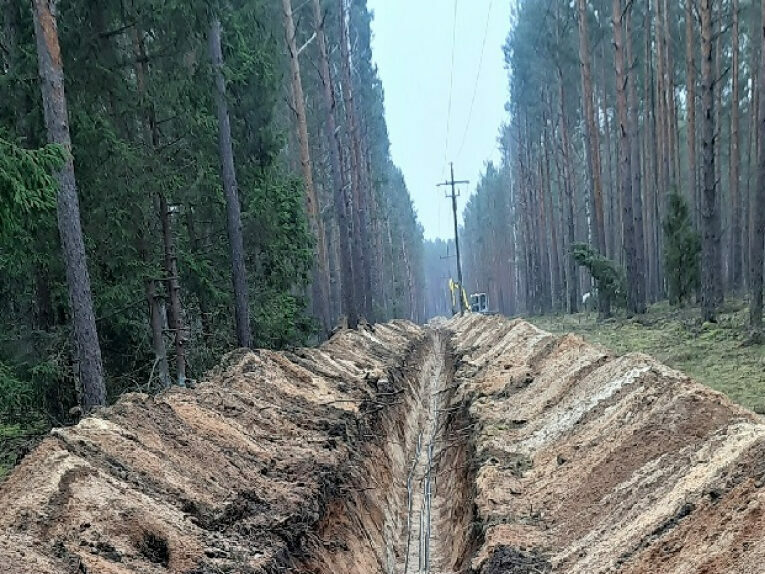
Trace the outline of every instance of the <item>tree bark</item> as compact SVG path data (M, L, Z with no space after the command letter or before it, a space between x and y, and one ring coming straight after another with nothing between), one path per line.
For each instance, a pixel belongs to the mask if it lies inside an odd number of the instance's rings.
M170 303L170 312L169 328L173 334L175 343L177 380L179 386L186 386L186 354L185 350L186 334L183 317L183 311L180 294L180 285L174 236L173 234L170 208L163 193L158 193L158 202L162 229L164 252L164 265L167 278L166 282Z
M246 348L252 345L250 326L248 284L244 252L241 216L241 208L233 154L233 147L228 106L226 95L226 85L223 69L223 58L221 42L221 23L217 17L213 16L210 24L209 45L215 84L215 98L217 110L219 134L219 151L223 183L227 209L227 227L232 259L232 280L234 292L236 332L238 346Z
M340 22L340 39L342 74L342 90L350 152L352 179L353 209L353 226L354 230L353 251L356 274L356 292L359 310L363 309L367 319L371 320L373 315L372 294L372 276L370 247L372 243L369 234L369 215L367 207L368 192L371 193L366 184L365 171L365 160L362 150L354 99L347 11L346 0L339 0Z
M595 116L588 25L587 5L586 0L578 0L579 40L579 54L581 66L583 106L585 117L585 131L587 159L589 178L592 188L593 208L595 223L594 228L594 244L598 251L605 256L607 252L604 223L603 201L599 136L599 129ZM602 316L610 316L610 301L605 294L599 293L598 300Z
M574 184L573 179L571 157L571 147L565 109L566 95L562 71L559 62L558 69L560 120L560 126L562 142L562 149L564 169L565 193L567 217L567 234L569 251L566 255L567 267L568 312L573 314L579 311L579 294L577 268L571 249L576 240L575 233Z
M762 335L763 307L763 260L765 249L765 100L762 96L765 91L765 0L761 1L760 44L761 48L759 72L759 92L758 143L758 183L752 199L753 226L750 247L750 326L754 338L761 339Z
M331 320L329 310L329 292L326 250L326 242L320 215L321 211L313 180L305 102L300 69L298 49L296 43L296 31L292 9L291 0L282 0L285 31L290 63L292 92L300 152L300 159L306 193L306 207L311 228L316 240L316 256L313 283L313 299L314 309L319 316L325 335L331 331Z
M699 194L698 189L696 157L697 159L696 140L696 81L694 16L693 12L694 0L685 0L686 66L686 85L687 115L688 175L689 186L688 197L688 203L692 208L694 222L698 221L697 207Z
M624 15L625 31L625 50L627 62L627 82L631 155L632 190L633 208L635 261L634 290L635 304L634 311L643 314L646 310L646 283L645 246L642 192L639 116L639 104L636 85L635 74L631 71L635 68L633 56L631 19L633 3L630 6Z
M712 0L701 0L700 10L702 29L702 56L701 63L702 85L702 106L703 110L702 127L703 177L702 227L703 231L702 252L702 298L703 318L707 321L715 321L720 302L718 296L721 291L722 272L720 242L721 223L717 200L717 185L715 163L715 79L713 75L714 52L713 47Z
M732 36L732 78L731 123L730 164L731 228L731 244L729 281L733 290L740 290L742 277L742 257L743 253L742 242L741 216L740 177L741 156L740 151L739 116L740 78L739 0L732 0L733 19Z
M68 155L65 166L56 173L59 188L57 199L57 209L58 223L66 269L68 291L71 308L82 393L82 407L86 412L107 402L101 354L96 327L86 253L81 226L79 205L73 161L61 53L59 42L56 17L56 0L33 0L33 11L44 113L49 141L63 147Z
M314 20L320 59L319 65L322 82L322 90L325 112L325 129L329 142L331 175L332 173L334 207L337 219L339 240L339 257L341 272L341 296L343 311L347 317L349 328L355 328L358 324L358 316L351 245L353 234L348 215L347 183L343 174L341 153L342 145L334 114L336 107L325 32L320 0L313 0Z
M544 159L547 185L546 186L544 196L546 202L548 202L546 210L549 214L550 242L549 250L551 259L552 284L553 290L553 301L555 310L565 308L565 298L563 291L559 258L559 246L558 233L555 212L555 202L552 193L551 160L550 158L551 142L549 130L550 130L550 122L547 117L544 111L544 138L543 142L544 152ZM549 94L546 93L544 99L549 101Z
M620 173L622 200L622 218L623 240L627 273L628 293L628 307L631 312L641 312L638 286L639 282L635 241L634 220L633 207L634 203L632 185L632 162L631 134L627 98L627 86L628 82L626 64L623 13L623 0L613 0L613 24L617 103L619 121L620 147Z

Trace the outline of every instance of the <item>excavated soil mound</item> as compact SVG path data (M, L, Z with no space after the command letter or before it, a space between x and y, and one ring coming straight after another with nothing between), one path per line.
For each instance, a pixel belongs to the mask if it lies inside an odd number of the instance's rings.
M765 573L765 427L757 416L731 403L723 396L641 354L617 357L574 336L554 337L524 322L472 316L451 321L455 350L463 355L455 376L470 413L476 456L476 513L484 528L484 545L473 560L473 569L486 574L551 572L602 573Z
M284 354L262 351L228 357L229 365L195 390L174 389L156 397L133 395L68 429L56 429L12 474L0 488L0 572L4 574L293 572L298 571L385 572L387 533L399 530L402 517L397 513L395 479L408 463L403 450L411 449L413 429L407 428L407 415L415 411L423 380L421 373L435 355L433 336L413 324L399 322L340 334L319 349ZM347 569L343 562L357 562L355 570ZM353 512L353 505L363 506L365 513ZM374 490L371 481L378 480L383 488Z
M519 574L560 573L751 574L765 572L765 427L759 417L643 354L618 357L575 336L555 337L521 321L471 315L423 327L403 322L342 332L318 349L288 353L260 352L232 354L208 381L194 389L174 389L155 397L131 395L71 428L55 430L0 486L0 574L215 574L224 573L409 574Z

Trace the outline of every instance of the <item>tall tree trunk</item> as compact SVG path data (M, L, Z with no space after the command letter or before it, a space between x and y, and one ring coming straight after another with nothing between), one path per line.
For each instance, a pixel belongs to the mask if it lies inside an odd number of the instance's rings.
M356 272L357 295L359 308L364 310L367 319L372 320L373 311L372 300L371 257L370 248L372 241L369 235L369 215L367 207L368 196L372 193L365 175L365 159L362 149L354 98L347 10L346 0L339 0L340 16L340 40L342 67L342 89L350 150L352 177L354 238L353 251Z
M180 294L180 280L178 271L175 241L172 229L172 215L164 193L158 193L158 202L162 229L164 252L164 265L167 278L167 288L170 301L170 316L169 327L174 336L176 357L177 382L179 386L186 386L186 354L185 350L186 336L186 330L184 325L182 304Z
M760 44L761 48L759 76L759 89L758 146L758 184L752 199L753 227L750 248L750 325L754 338L760 339L762 335L763 307L763 260L765 249L765 98L761 96L765 93L765 0L761 1Z
M551 151L550 124L545 111L543 141L546 178L547 185L543 196L547 204L546 210L549 214L550 240L550 250L554 309L559 310L565 308L565 298L563 291L559 258L559 243L557 225L555 214L555 202L552 193L551 166L550 149ZM549 94L545 93L545 100L550 101Z
M607 256L616 261L620 252L617 230L618 212L618 200L615 191L615 179L613 162L611 128L612 129L611 119L608 112L608 97L606 65L606 43L602 42L601 71L602 93L601 102L604 121L604 149L606 157L606 170L608 174L608 185L605 195L608 199L608 222L606 226L606 238Z
M594 227L594 245L601 254L607 254L604 221L599 136L599 129L595 116L588 25L587 5L586 0L578 0L579 40L579 54L581 66L583 106L585 117L585 131L587 159L589 178L592 188ZM598 299L602 316L610 316L610 301L604 293L599 293Z
M704 174L702 216L703 230L702 253L702 304L704 321L715 321L720 302L718 296L721 291L722 272L720 242L721 227L719 210L717 204L717 185L715 163L715 79L713 75L713 45L712 0L701 0L700 10L702 29L702 57L701 61L703 114L702 121L703 166Z
M248 285L243 242L240 201L233 154L233 147L224 73L221 40L221 23L217 17L213 16L210 27L209 44L215 83L215 98L218 118L219 138L219 151L223 183L227 209L227 227L232 259L232 279L234 292L236 331L238 346L247 348L251 346L251 333L250 329Z
M716 295L719 304L722 300L722 295L726 277L725 272L727 262L727 254L725 248L728 239L727 214L728 207L727 202L723 202L722 173L722 100L723 84L722 59L723 30L722 26L723 6L718 2L714 2L712 7L714 60L713 78L714 86L714 124L715 128L714 147L717 210L721 221L720 236L720 255L722 276L717 287L719 291Z
M647 234L646 243L649 283L648 291L650 300L655 301L659 299L661 294L660 273L659 237L660 223L656 217L657 211L658 178L657 173L658 164L656 153L656 119L655 96L652 88L653 84L653 46L651 9L649 0L647 3L644 20L644 63L643 94L645 110L644 155L644 172L643 187L645 200L644 207Z
M741 288L742 272L742 254L741 206L740 187L740 167L741 166L739 124L740 78L739 0L732 0L733 21L732 36L732 72L733 76L732 85L731 115L730 172L731 222L730 285L732 289L737 291Z
M639 104L636 85L635 75L632 71L635 67L632 44L632 8L635 4L631 4L624 15L625 25L625 53L627 61L628 71L627 79L629 126L630 130L632 187L635 261L634 289L635 303L634 311L643 314L646 310L646 283L645 246L642 193L640 140L639 117Z
M162 309L159 296L157 292L156 283L152 277L145 280L145 294L147 303L149 308L150 326L152 337L152 346L155 358L155 367L160 384L162 388L168 388L171 384L167 354L163 333L163 318Z
M696 76L695 53L694 14L693 15L694 0L685 0L686 68L686 98L687 116L688 176L689 185L688 204L692 207L694 223L698 221L698 214L696 208L698 204L697 198L699 198L696 161L697 157L696 142Z
M297 129L300 152L301 167L306 191L306 205L309 221L316 240L317 248L313 284L313 302L315 310L319 316L325 335L331 331L331 320L329 310L329 292L326 250L326 241L320 215L321 211L313 180L305 102L300 69L298 49L296 43L296 32L292 9L291 0L282 0L285 31L290 63L292 94L297 123Z
M567 213L567 227L568 251L566 255L567 267L568 312L573 314L579 311L579 294L577 270L577 265L571 250L575 242L575 231L574 186L571 157L571 145L568 130L566 113L565 109L566 95L562 71L559 62L558 67L558 78L560 117L560 125L564 171L566 209Z
M675 89L675 68L673 50L674 43L670 23L671 13L669 0L663 0L664 4L663 12L665 41L664 46L667 97L668 125L668 142L670 154L669 156L672 182L672 187L682 194L682 181L680 177L679 142L679 135ZM672 5L676 4L675 0Z
M638 286L640 279L638 278L637 255L635 241L632 182L631 134L627 98L628 71L626 65L623 13L623 0L613 0L613 25L616 81L617 103L619 122L620 146L620 173L622 198L622 217L623 239L627 273L628 293L628 308L633 312L641 312Z
M322 82L325 117L325 132L329 139L328 146L330 150L330 163L333 186L333 198L338 227L339 262L341 271L341 294L342 306L350 328L356 328L358 321L357 301L354 291L355 285L351 246L353 233L348 214L349 201L346 192L347 187L342 166L342 144L334 115L336 106L325 32L320 0L313 0L314 20L320 59L319 65Z
M749 106L750 116L747 147L747 186L745 196L743 220L743 229L744 253L749 257L752 238L754 207L756 203L752 189L752 179L757 185L755 164L758 160L756 151L758 137L759 95L758 82L759 84L758 70L759 66L757 50L752 49L751 74L751 84L749 96ZM747 288L749 288L750 265L744 265L744 270Z
M82 388L82 407L86 411L106 403L106 392L103 375L103 367L95 320L85 247L82 233L74 167L71 155L71 143L61 53L57 28L55 0L33 0L33 11L44 113L49 142L63 146L68 155L65 166L56 173L59 188L57 199L57 209L58 223L66 269L68 292L71 307L79 369L79 377Z
M171 384L167 352L164 336L164 317L160 295L157 291L157 280L152 277L147 277L144 281L144 291L148 308L149 325L151 333L152 345L155 361L152 370L157 372L157 377L162 388L168 388ZM137 249L143 263L148 266L151 262L144 235L138 221L135 221L138 233L137 242Z

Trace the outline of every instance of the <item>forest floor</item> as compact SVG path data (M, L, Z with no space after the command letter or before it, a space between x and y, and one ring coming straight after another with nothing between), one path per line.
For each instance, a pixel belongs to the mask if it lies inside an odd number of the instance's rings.
M571 315L543 316L530 318L531 322L543 329L555 333L575 332L591 342L602 345L618 353L641 352L651 355L660 361L691 376L700 382L727 395L734 401L760 414L765 414L765 347L749 344L746 326L748 309L742 301L728 301L721 313L717 324L702 323L699 309L695 307L675 308L664 302L651 306L645 316L628 318L623 312L606 321L599 320L596 311Z

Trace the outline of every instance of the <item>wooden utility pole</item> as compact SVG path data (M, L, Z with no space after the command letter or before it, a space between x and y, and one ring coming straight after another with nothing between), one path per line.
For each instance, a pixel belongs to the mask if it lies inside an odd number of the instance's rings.
M451 179L438 185L438 187L450 187L452 191L445 196L452 199L452 205L454 225L454 229L455 249L457 261L457 269L459 289L458 297L460 306L460 314L463 315L465 310L462 294L463 286L463 279L459 241L458 215L457 212L457 198L460 195L455 185L468 185L470 182L466 180L455 181L454 176L454 167L452 162L450 166Z

